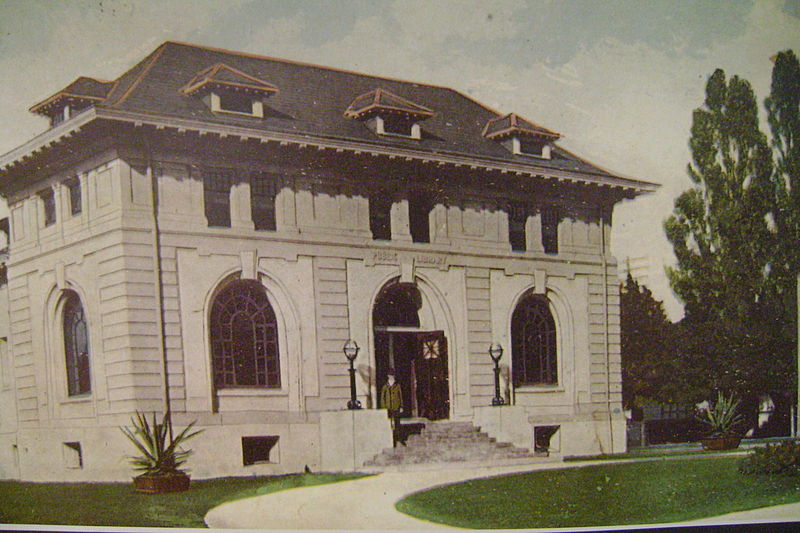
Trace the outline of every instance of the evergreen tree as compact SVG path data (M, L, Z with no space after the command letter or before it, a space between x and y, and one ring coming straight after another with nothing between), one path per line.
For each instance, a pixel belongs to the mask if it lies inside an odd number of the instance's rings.
M688 167L688 173L695 186L676 199L674 213L665 223L665 229L678 261L678 267L667 271L674 291L684 301L687 317L701 321L716 319L744 322L764 305L770 295L771 283L769 256L773 240L768 221L772 207L772 159L766 136L759 130L757 104L749 83L735 76L727 82L724 71L717 69L707 82L705 105L694 111L689 144L693 161Z
M775 55L770 96L765 101L772 138L772 143L775 160L775 221L777 244L775 265L781 299L783 303L788 335L796 334L797 307L796 294L797 277L800 270L800 64L793 51L787 50Z
M623 403L626 408L639 407L649 402L657 402L668 403L675 400L675 372L680 370L675 359L670 352L671 342L671 324L664 310L662 303L654 299L650 290L633 279L629 272L625 282L620 286L620 317Z
M678 266L667 271L673 290L685 303L686 317L680 327L682 341L678 347L677 359L701 373L693 376L695 390L709 392L716 388L734 390L752 400L760 394L789 389L793 384L792 345L786 337L786 318L781 278L785 278L775 206L777 186L769 143L759 127L756 99L748 82L735 76L727 80L723 70L717 70L708 80L704 105L694 111L689 145L693 156L687 172L695 185L676 199L674 213L664 224L667 236L674 248ZM776 99L772 104L777 109L784 104Z

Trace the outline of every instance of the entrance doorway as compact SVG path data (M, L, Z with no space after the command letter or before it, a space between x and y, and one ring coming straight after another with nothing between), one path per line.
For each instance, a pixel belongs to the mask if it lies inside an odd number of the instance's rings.
M412 284L393 283L384 288L377 300L373 313L376 367L376 383L378 392L383 386L390 368L394 371L396 381L400 384L403 396L403 417L419 417L431 420L448 419L450 410L449 395L447 341L443 331L424 331L420 328L419 311L422 302L418 289Z

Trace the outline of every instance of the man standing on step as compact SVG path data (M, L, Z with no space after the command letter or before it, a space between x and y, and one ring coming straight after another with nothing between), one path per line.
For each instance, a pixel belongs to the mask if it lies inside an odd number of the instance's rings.
M388 415L391 421L393 440L393 446L396 447L398 441L405 445L401 440L399 419L403 404L402 391L399 383L395 381L394 371L390 370L387 375L387 380L381 389L380 400L380 407L388 410Z

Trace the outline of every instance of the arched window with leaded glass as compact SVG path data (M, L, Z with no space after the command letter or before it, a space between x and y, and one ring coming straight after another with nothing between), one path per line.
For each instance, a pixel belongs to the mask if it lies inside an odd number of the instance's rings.
M221 291L214 300L211 310L210 323L210 338L215 388L250 387L277 388L281 387L277 320L264 288L259 282L251 280L240 280L230 284Z
M68 396L76 396L91 393L90 360L90 354L87 323L83 307L79 297L74 291L65 291L62 310L64 347L66 367Z
M550 385L558 383L557 360L556 327L547 299L541 296L531 294L522 299L517 306L512 316L511 330L512 344L512 363L513 381L515 386L536 385Z

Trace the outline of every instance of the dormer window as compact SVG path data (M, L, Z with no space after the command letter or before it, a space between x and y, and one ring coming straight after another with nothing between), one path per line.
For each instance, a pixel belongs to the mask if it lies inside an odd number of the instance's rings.
M551 159L552 142L560 138L560 134L547 129L512 113L497 117L488 121L482 134L486 138L498 142L515 155L523 155L546 159Z
M359 120L365 123L368 128L379 135L404 137L414 139L422 139L422 130L420 122L434 115L433 111L420 105L382 89L378 89L356 97L344 114L346 118Z
M545 159L550 159L551 153L551 146L545 139L512 137L512 152L515 154L524 155L528 155Z
M181 89L182 93L189 96L200 96L212 112L233 114L250 116L260 118L264 118L264 99L278 92L278 88L267 82L226 65L219 63L200 72L186 85Z
M50 126L54 127L68 120L88 108L104 100L110 92L115 83L86 77L80 77L61 91L30 108L31 112L45 116L50 120Z

